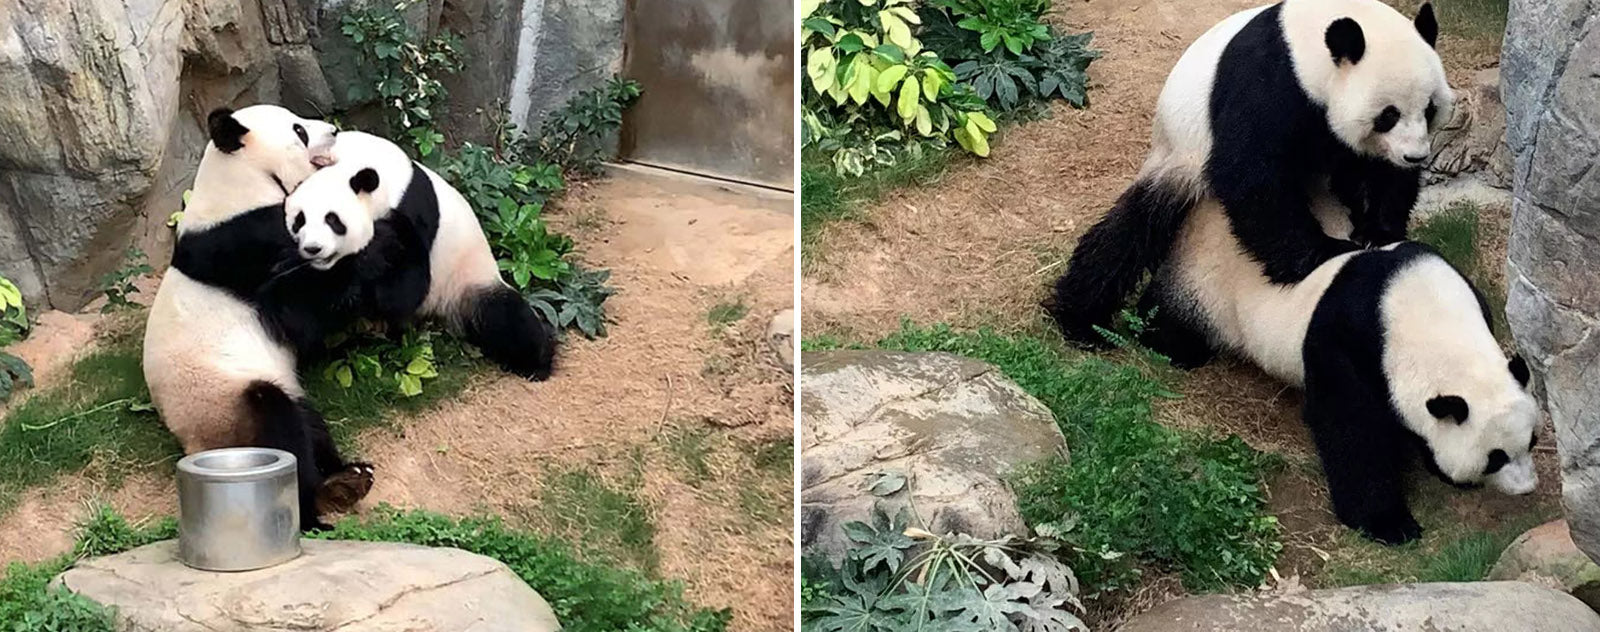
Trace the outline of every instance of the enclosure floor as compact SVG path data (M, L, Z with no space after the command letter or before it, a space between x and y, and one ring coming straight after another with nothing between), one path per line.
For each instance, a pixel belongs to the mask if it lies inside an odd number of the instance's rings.
M559 355L556 375L547 382L531 383L498 373L477 381L454 402L361 436L362 456L377 465L378 479L365 507L382 502L455 514L489 512L535 527L555 520L542 514L537 498L553 473L583 469L614 487L633 487L654 525L660 577L685 579L689 598L701 606L734 608L734 630L788 630L791 624L792 558L790 482L741 468L724 451L712 450L707 461L716 485L691 480L662 447L666 435L691 429L711 433L712 445L782 442L792 435L790 376L774 363L763 339L769 317L792 304L793 217L789 199L756 197L687 181L625 173L571 190L548 215L552 224L574 236L588 266L609 268L619 293L606 304L613 319L607 337L592 342L570 334ZM70 550L72 524L89 500L107 500L131 517L175 513L174 490L164 477L140 474L113 489L86 476L72 476L50 490L29 492L18 509L0 520L0 561L36 560ZM720 485L758 487L773 514L757 520L748 515L749 499L721 493ZM716 302L739 300L749 311L726 328L713 329L706 314Z

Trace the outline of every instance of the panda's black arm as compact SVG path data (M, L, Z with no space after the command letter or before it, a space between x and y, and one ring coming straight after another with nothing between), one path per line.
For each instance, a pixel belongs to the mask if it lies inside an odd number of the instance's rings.
M426 297L431 278L429 251L413 223L407 218L399 214L392 215L375 223L373 241L359 255L358 268L363 288L363 316L398 327L413 318Z
M1367 209L1365 216L1372 224L1366 232L1372 245L1379 246L1406 240L1410 215L1419 196L1421 185L1421 169L1406 169L1379 160L1368 160L1368 167L1365 171L1367 195Z

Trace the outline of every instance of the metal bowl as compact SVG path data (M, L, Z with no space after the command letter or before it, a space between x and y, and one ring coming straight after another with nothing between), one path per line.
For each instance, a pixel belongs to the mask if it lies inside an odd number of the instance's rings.
M179 555L182 563L197 569L216 571L241 571L265 568L293 559L300 554L297 467L295 455L281 450L252 447L240 447L204 451L184 457L177 465L177 484L179 495Z

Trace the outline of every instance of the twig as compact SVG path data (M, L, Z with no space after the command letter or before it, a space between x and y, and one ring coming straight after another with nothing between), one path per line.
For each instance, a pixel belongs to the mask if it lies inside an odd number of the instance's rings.
M126 405L134 402L136 398L123 398L100 405L85 411L62 417L41 425L32 425L25 423L21 424L22 429L30 431L45 430L55 426L62 422L79 418L110 408L120 405Z
M663 429L672 406L674 392L672 375L668 373L667 377L667 399L660 418L657 425L656 432L658 436Z

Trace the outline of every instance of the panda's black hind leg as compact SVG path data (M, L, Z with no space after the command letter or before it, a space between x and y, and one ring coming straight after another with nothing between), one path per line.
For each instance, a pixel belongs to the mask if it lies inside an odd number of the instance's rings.
M533 310L517 292L502 284L483 290L470 298L462 323L465 338L506 371L528 379L541 380L548 378L552 371L556 345L553 331Z
M303 401L291 397L278 385L264 381L255 381L245 389L244 398L256 428L256 445L284 450L294 455L297 462L297 479L300 513L300 526L303 531L327 529L328 525L320 520L319 496L325 494L324 489L329 479L323 469L336 465L340 471L349 469L339 457L321 415ZM370 489L370 465L365 471L369 481L365 489Z

